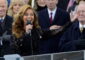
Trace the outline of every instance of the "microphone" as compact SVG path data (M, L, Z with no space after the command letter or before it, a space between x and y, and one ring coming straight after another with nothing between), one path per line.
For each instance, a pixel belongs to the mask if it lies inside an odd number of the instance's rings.
M28 19L26 25L30 25L28 24L32 25L31 21L29 20Z
M32 25L31 20L27 20L26 26L27 25ZM25 33L30 34L31 37L31 29L29 30Z

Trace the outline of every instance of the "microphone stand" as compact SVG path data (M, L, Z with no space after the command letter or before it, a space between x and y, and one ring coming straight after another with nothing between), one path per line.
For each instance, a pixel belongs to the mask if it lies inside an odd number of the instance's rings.
M34 52L33 49L33 45L32 34L30 33L32 33L30 29L29 36L30 34L30 38L31 42L30 40L31 46L31 53L33 56Z

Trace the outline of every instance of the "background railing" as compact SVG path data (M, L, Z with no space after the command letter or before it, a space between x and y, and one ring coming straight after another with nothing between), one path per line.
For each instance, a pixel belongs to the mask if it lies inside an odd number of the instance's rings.
M16 54L8 55L4 55L4 57L1 57L0 60L12 60L10 59L15 60L85 60L85 50L80 50L82 51L75 51L67 52L55 53L47 54L35 55L27 56L23 56L21 57L20 55Z

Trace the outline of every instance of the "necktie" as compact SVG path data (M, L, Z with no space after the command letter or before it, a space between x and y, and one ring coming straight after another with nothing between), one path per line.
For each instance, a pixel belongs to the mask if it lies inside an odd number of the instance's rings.
M4 20L2 19L0 19L0 27L2 30L3 32L4 30L5 27L4 26Z
M80 29L81 33L83 31L83 27L81 27Z
M0 24L4 23L3 22L3 19L0 19Z
M53 13L51 11L50 16L50 22L52 25L52 15Z

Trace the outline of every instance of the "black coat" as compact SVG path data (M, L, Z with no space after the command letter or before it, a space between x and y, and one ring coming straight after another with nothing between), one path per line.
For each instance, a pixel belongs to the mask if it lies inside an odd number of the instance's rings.
M2 38L2 43L3 43L3 45L0 45L0 56L6 55L5 54L11 54L12 52L10 47L10 41L9 38L11 33L11 29L12 29L12 21L13 21L12 17L9 16L7 14L2 24L0 24L0 37ZM8 38L7 35L9 35ZM2 37L3 37L3 38ZM6 37L7 37L7 38ZM5 39L6 38L6 39Z
M14 52L12 49L11 42L8 40L3 40L3 45L0 45L0 57L3 57L4 55L13 54Z
M68 13L65 11L59 8L58 7L55 13L54 20L53 20L51 25L50 22L48 11L47 8L45 9L44 9L38 12L39 23L41 27L42 28L46 29L44 28L48 29L47 28L49 29L50 26L55 25L63 26L64 25L68 22L70 21L70 17Z
M52 32L50 31L46 31L39 29L33 29L32 28L31 33L27 34L24 34L21 38L17 38L14 36L12 37L13 41L13 44L14 48L12 48L15 54L16 53L22 55L20 56L33 55L40 54L41 53L40 48L42 47L41 42L45 39L50 38L48 37L53 36Z
M79 27L79 22L77 20L74 24L73 22L73 25L65 32L60 40L60 46L59 44L60 48L59 47L61 53L63 50L63 52L70 51L80 50L85 49L84 45L85 47L85 40L84 42L85 38L85 28L81 34Z
M8 33L6 34L11 34L12 25L13 19L13 18L7 15L6 15L4 20L2 24L0 24L0 36L4 35L2 34L6 32Z
M64 10L66 10L69 2L71 0L59 0L58 5L58 7Z
M15 49L15 51L14 52L21 55L21 56L26 56L26 55L34 55L34 54L39 54L38 52L39 52L38 46L39 46L38 44L39 44L39 41L41 39L41 35L39 29L33 29L31 30L31 33L28 34L24 34L21 38L16 38L14 35L13 38L14 41L13 41L14 45L16 46L13 48L13 51ZM14 42L15 42L15 43Z
M50 37L50 36L54 36L53 35L51 31L46 31L39 29L33 29L32 28L31 33L27 34L26 33L20 38L16 38L14 35L11 40L13 40L13 48L12 48L15 54L16 53L17 53L23 56L29 55L33 55L40 54L40 50L41 46L40 42L42 42L42 40Z
M63 26L69 22L70 22L70 17L68 13L63 10L59 8L57 8L54 18L53 22L52 23L51 25L50 22L47 8L45 9L44 9L38 12L39 22L40 25L43 30L49 30L50 26L55 25ZM41 40L40 45L41 46L40 49L41 54L44 53L53 53L58 52L58 50L59 40L62 34L63 33L60 33L47 39Z

